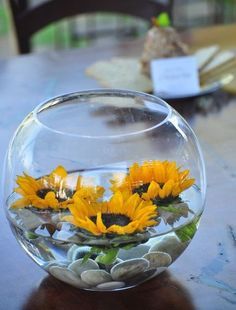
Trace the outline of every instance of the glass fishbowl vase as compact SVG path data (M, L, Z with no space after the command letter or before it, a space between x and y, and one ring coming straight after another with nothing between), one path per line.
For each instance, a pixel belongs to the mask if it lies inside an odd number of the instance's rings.
M21 246L36 263L54 277L80 289L96 291L110 291L130 288L140 284L156 276L168 268L184 251L191 241L197 230L204 206L206 185L204 164L199 145L195 135L185 120L165 102L157 97L141 93L123 90L91 90L64 95L52 99L40 105L29 114L20 125L10 143L5 162L4 182L5 208L8 221L15 236Z

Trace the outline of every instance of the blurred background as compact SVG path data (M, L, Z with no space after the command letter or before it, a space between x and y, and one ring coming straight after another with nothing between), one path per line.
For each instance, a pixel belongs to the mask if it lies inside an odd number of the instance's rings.
M77 47L85 47L92 44L96 47L98 45L102 45L106 42L123 39L128 39L144 35L148 28L148 23L140 19L128 16L106 13L98 13L94 14L86 14L71 18L68 18L59 22L51 24L40 31L33 37L33 52L39 52L54 48L61 49ZM172 25L180 30L196 27L202 27L207 25L231 23L236 21L236 0L174 0L173 15ZM17 52L12 29L10 16L6 0L0 0L0 58L6 58L14 56ZM46 0L28 0L29 4L34 6ZM159 2L168 2L168 0L152 0Z

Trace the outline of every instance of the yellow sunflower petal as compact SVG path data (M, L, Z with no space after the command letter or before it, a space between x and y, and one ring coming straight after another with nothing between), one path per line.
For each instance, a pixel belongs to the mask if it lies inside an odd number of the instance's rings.
M185 180L181 185L181 189L182 191L190 187L194 184L195 180L196 179L187 179L189 180Z
M48 202L47 202L43 199L42 199L35 195L29 195L28 197L31 202L31 205L35 207L40 209L44 209L49 207Z
M180 173L180 179L183 180L187 178L189 174L189 170L184 170L184 171Z
M35 185L34 187L33 183L30 183L25 180L17 180L17 183L23 192L25 196L26 195L34 194L38 189L35 190Z
M22 196L24 196L24 191L19 187L18 187L14 189L14 193L15 192L21 195Z
M173 193L171 193L173 197L177 197L181 192L181 190L179 184L175 184L173 187L172 192Z
M143 216L141 215L146 214L148 215L150 213L156 212L157 208L155 205L149 205L147 206L146 206L142 208L137 211L137 216Z
M142 169L139 165L138 163L134 163L129 169L130 173L129 175L131 183L134 185L135 184L139 184L142 179Z
M143 228L147 226L149 227L156 226L157 225L157 221L155 220L148 220L150 221L146 221L145 226L144 224Z
M48 192L45 197L44 199L46 203L47 203L49 207L55 208L56 206L56 208L59 207L59 203L58 200L57 200L54 192Z
M65 216L61 219L64 221L70 222L75 225L76 222L74 217L72 215L68 215L66 216Z
M87 230L90 232L95 235L100 235L101 233L101 232L98 228L96 224L87 217L86 220L87 220L86 225L87 226L83 228Z
M114 225L110 226L107 230L107 232L119 234L123 235L124 234L132 234L137 229L138 225L138 221L134 222L132 222L125 226Z
M78 176L76 186L76 191L78 191L82 186L82 177L80 176Z
M120 211L123 205L123 197L120 191L118 192L116 192L112 197L109 202L109 207L110 213L116 213Z
M133 221L127 225L123 227L124 229L125 234L130 234L134 233L137 229L139 225L139 221Z
M27 198L21 198L17 200L13 203L11 205L12 208L23 208L27 206L29 206L30 202Z
M166 197L165 192L163 189L160 189L159 193L159 197L162 199L164 199Z
M131 195L124 204L123 207L122 214L126 214L128 217L133 218L135 212L139 204L140 204L141 200L138 194L137 193L132 195Z
M147 193L143 193L142 196L143 199L148 200L152 199L158 196L159 190L160 192L160 188L159 184L154 181L152 181L149 186L148 189Z
M89 215L88 208L89 210L87 203L81 199L78 198L74 200L74 204L72 204L68 206L70 211L74 216L76 218L78 217L79 219L82 215L84 217Z
M105 191L104 187L100 186L97 186L95 189L96 194L97 198L102 197Z
M154 167L154 173L155 181L162 184L165 182L165 170L163 164L160 162L156 162L155 166Z
M67 177L67 172L63 166L60 165L58 166L52 171L51 176L56 177L54 176L59 177L62 179L63 179Z
M35 191L39 190L40 189L40 185L38 181L39 180L34 179L34 178L26 174L23 175L26 177L22 177L21 182L25 182L26 183Z
M171 193L174 185L174 181L172 180L168 180L170 181L167 181L163 187L163 189L162 189L165 194L165 197L168 197Z
M103 223L102 219L101 212L98 212L97 215L96 223L97 227L99 230L100 231L103 233L106 233L107 232L107 228L106 227Z
M149 183L153 176L152 166L149 162L145 162L147 163L144 163L142 171L142 179L144 184L147 183Z
M124 227L122 226L117 225L114 225L110 226L108 229L107 227L107 232L110 233L115 233L121 235L125 234Z

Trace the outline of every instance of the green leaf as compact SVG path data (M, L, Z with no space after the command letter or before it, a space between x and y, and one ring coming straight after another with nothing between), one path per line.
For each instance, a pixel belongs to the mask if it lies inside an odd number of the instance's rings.
M92 254L93 253L89 252L88 253L84 255L82 262L82 264L86 263L91 256Z
M128 250L138 245L138 243L132 243L128 244L124 246L120 247L123 249Z
M95 247L95 246L90 249L91 254L98 254L102 252L102 249L98 247Z
M159 14L157 18L157 21L160 27L166 27L170 26L171 22L170 24L170 19L168 14L166 12L162 12L164 13Z
M119 249L120 248L111 248L113 249L106 250L104 251L104 255L102 255L98 256L96 260L97 262L105 265L109 265L113 263L116 260Z
M39 236L36 234L32 232L28 231L26 232L25 233L25 237L30 240L37 239Z
M194 222L193 222L189 224L180 229L175 232L179 239L183 242L185 242L192 239L197 229L196 223Z
M88 253L83 257L82 264L86 262L87 262L87 261L92 255L93 254L100 254L102 251L102 249L97 247L92 247Z

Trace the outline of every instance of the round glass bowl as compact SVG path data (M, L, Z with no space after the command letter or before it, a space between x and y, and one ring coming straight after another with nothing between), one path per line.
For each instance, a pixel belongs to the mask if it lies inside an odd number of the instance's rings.
M13 232L22 247L36 263L56 278L81 289L101 291L118 290L133 287L159 274L177 259L189 244L197 230L204 205L206 186L204 164L199 145L193 132L184 119L164 101L156 97L142 93L122 90L92 90L69 94L52 99L40 105L26 117L17 130L10 144L5 163L5 205L7 217Z

